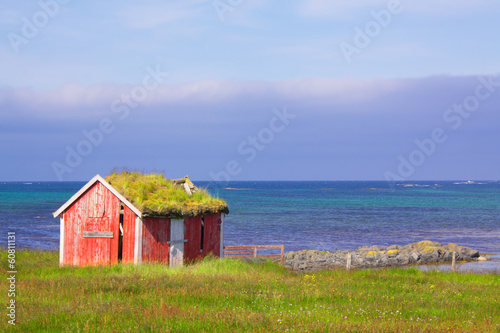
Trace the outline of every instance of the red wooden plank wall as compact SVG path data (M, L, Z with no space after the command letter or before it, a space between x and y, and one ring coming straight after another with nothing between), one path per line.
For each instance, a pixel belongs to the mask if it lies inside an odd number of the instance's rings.
M210 215L204 216L204 247L203 256L207 256L210 252L216 256L220 256L220 241L221 219L221 214L214 214Z
M134 263L134 257L135 235L135 221L136 215L128 206L124 205L123 228L122 258L122 263Z
M185 237L187 241L184 245L184 263L190 263L201 258L202 254L200 250L201 240L201 215L196 217L187 217L184 219L186 228Z
M104 186L100 182L96 182L93 186L88 189L81 197L68 208L64 214L65 232L64 257L64 264L68 264L81 266L84 265L113 264L118 262L118 242L120 201ZM113 232L113 238L83 238L83 231L109 231Z
M77 207L77 203L73 203L64 213L64 242L63 265L75 265L75 254L76 248L74 247L78 244L75 244L77 237L76 232L77 230L75 220L76 213Z
M142 262L159 262L168 264L169 260L169 246L168 242L170 238L170 219L166 218L158 218L144 217L143 220L142 243Z

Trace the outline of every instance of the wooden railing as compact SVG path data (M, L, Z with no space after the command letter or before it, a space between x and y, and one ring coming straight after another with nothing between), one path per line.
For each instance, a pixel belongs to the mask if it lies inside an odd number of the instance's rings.
M248 258L252 257L257 258L257 257L262 258L279 258L280 263L283 263L284 245L255 245L251 246L224 246L224 258ZM257 249L279 249L281 254L258 254Z

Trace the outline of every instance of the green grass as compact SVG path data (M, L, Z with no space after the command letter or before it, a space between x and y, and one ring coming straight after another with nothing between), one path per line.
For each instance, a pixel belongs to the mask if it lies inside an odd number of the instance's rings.
M17 325L9 325L5 314L0 325L0 331L25 332L269 332L275 331L308 332L500 332L500 276L495 274L477 274L424 272L417 269L387 269L346 271L342 270L325 271L313 274L293 274L273 262L256 263L233 260L206 259L193 265L172 269L159 265L121 265L77 268L73 267L58 268L58 253L49 251L21 251L16 253L17 283ZM0 291L7 303L7 285L5 278ZM7 264L7 251L1 250L1 256ZM7 275L6 263L2 268L2 277Z
M213 197L204 189L200 189L191 195L185 192L182 186L174 185L171 180L167 179L161 174L145 174L138 172L123 171L119 173L113 172L105 178L114 188L135 206L144 213L149 215L156 216L176 217L187 216L193 216L211 213L216 213L227 212L227 204L221 199Z

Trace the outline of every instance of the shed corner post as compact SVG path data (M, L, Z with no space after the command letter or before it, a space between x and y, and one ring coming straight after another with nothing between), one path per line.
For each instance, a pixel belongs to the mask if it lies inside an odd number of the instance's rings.
M64 255L65 231L64 214L63 212L60 216L60 240L59 259L59 266L63 266L64 262Z
M225 215L223 212L221 215L221 220L220 237L220 259L222 260L224 256L224 219Z
M142 261L142 238L143 222L141 217L137 216L136 215L135 222L135 232L134 253L134 264L140 264Z

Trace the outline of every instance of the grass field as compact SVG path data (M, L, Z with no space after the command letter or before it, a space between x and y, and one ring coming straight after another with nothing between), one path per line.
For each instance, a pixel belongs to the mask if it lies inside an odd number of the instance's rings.
M232 260L208 259L190 266L170 270L162 265L123 265L79 268L58 266L58 253L51 251L18 251L16 255L16 326L8 324L8 317L4 315L0 328L2 332L271 332L481 332L500 332L500 275L427 272L411 269L358 270L349 272L344 270L325 271L313 274L293 274L274 263L255 263ZM0 289L7 305L8 281L4 278ZM5 263L2 267L2 276L7 276L7 251L0 250Z

